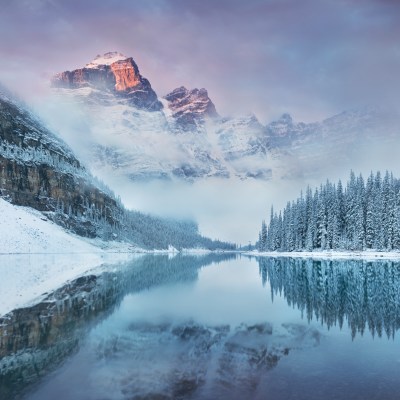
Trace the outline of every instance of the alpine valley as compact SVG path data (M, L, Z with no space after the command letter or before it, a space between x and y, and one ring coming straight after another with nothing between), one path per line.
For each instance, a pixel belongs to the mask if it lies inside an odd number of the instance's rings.
M68 123L60 124L55 116L47 116L47 121L78 151L90 149L84 156L91 170L107 181L106 177L113 176L127 177L132 180L173 179L191 181L208 177L270 180L269 179L312 177L318 174L325 176L334 165L336 170L348 171L354 163L354 159L360 151L369 152L379 143L381 151L391 150L400 137L399 126L400 117L397 112L373 106L344 112L319 122L307 123L294 121L289 114L284 114L277 120L264 125L253 115L237 117L226 117L220 116L206 89L188 89L182 86L161 97L156 94L149 81L142 76L134 59L117 52L110 52L97 57L83 68L56 74L51 82L57 105L62 102L64 109L72 110L79 118L79 128L69 129ZM380 168L372 164L369 168Z
M117 196L105 185L88 171L66 143L44 126L42 122L9 94L6 89L0 88L0 209L1 224L11 231L18 231L20 236L28 230L34 232L29 236L33 243L43 232L37 227L44 224L38 219L48 223L41 229L50 230L49 226L59 225L69 232L83 237L128 243L143 249L167 249L172 246L176 249L201 247L210 249L233 246L203 237L199 234L197 223L187 220L179 221L167 218L161 218L126 209ZM31 216L21 215L21 210L6 204L5 200L16 206L25 206L28 211L36 213L31 227L21 226L19 219L32 220ZM14 253L5 238L0 253ZM26 249L29 253L29 243L25 243ZM43 245L39 250L44 251L47 245Z

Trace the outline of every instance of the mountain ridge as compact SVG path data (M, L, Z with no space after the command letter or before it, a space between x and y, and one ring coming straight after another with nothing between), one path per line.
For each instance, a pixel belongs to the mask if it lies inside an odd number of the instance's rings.
M99 237L108 241L118 239L146 249L166 249L171 245L178 249L185 248L231 248L232 245L200 236L197 223L187 220L176 220L158 217L126 209L116 195L85 168L66 143L45 127L39 119L0 90L0 197L17 206L26 206L42 212L46 218L79 235L92 238Z
M157 110L136 105L134 102L125 101L114 91L90 85L87 87L61 87L60 97L77 99L87 107L85 112L91 117L94 140L91 165L98 170L106 169L114 174L125 176L133 180L174 179L190 181L214 177L223 178L258 179L289 178L315 174L315 165L329 159L329 148L333 150L343 162L349 162L353 156L350 146L364 144L364 140L379 141L380 132L385 131L387 137L398 138L399 134L400 119L398 115L390 122L381 111L372 109L344 112L317 122L306 123L294 121L290 114L286 113L276 120L262 125L255 115L244 117L224 117L219 115L206 89L190 89L180 86L160 98L154 93L161 105ZM97 58L98 62L93 66L102 71L110 67L99 63L104 62L114 65L113 56L120 63L133 58L119 59L125 57L121 53L113 52Z

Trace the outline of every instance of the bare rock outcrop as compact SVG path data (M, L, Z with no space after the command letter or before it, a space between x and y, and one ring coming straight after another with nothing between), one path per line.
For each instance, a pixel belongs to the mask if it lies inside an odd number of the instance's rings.
M116 52L111 52L101 56L97 56L93 61L82 68L71 71L66 71L56 74L52 79L51 83L53 87L72 89L78 89L84 87L91 87L100 91L105 91L113 93L117 97L127 99L129 103L139 109L150 111L160 111L163 107L156 94L152 88L150 82L140 74L139 69L133 58L124 56L123 54Z

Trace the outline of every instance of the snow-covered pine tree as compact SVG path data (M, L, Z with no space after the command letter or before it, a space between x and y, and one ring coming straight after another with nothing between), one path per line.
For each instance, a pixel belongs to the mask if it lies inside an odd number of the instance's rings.
M271 212L269 226L263 221L260 232L259 249L284 251L324 249L338 249L361 250L367 249L386 250L400 249L400 181L387 171L382 181L380 172L369 174L366 184L361 174L357 178L352 170L344 191L341 181L334 185L328 181L313 192L307 187L304 199L302 193L296 201L288 202L285 208L278 214L271 207Z

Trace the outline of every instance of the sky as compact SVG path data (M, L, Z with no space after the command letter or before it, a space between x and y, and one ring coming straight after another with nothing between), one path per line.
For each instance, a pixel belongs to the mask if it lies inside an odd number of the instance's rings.
M395 0L150 0L0 0L0 55L0 81L31 102L46 94L50 77L55 73L84 66L97 55L110 51L120 51L135 59L143 76L148 78L158 95L162 96L179 86L206 88L221 115L242 115L254 112L262 122L269 122L285 112L291 113L296 120L315 121L367 103L392 104L396 102L400 88L398 73L400 69L400 2Z

